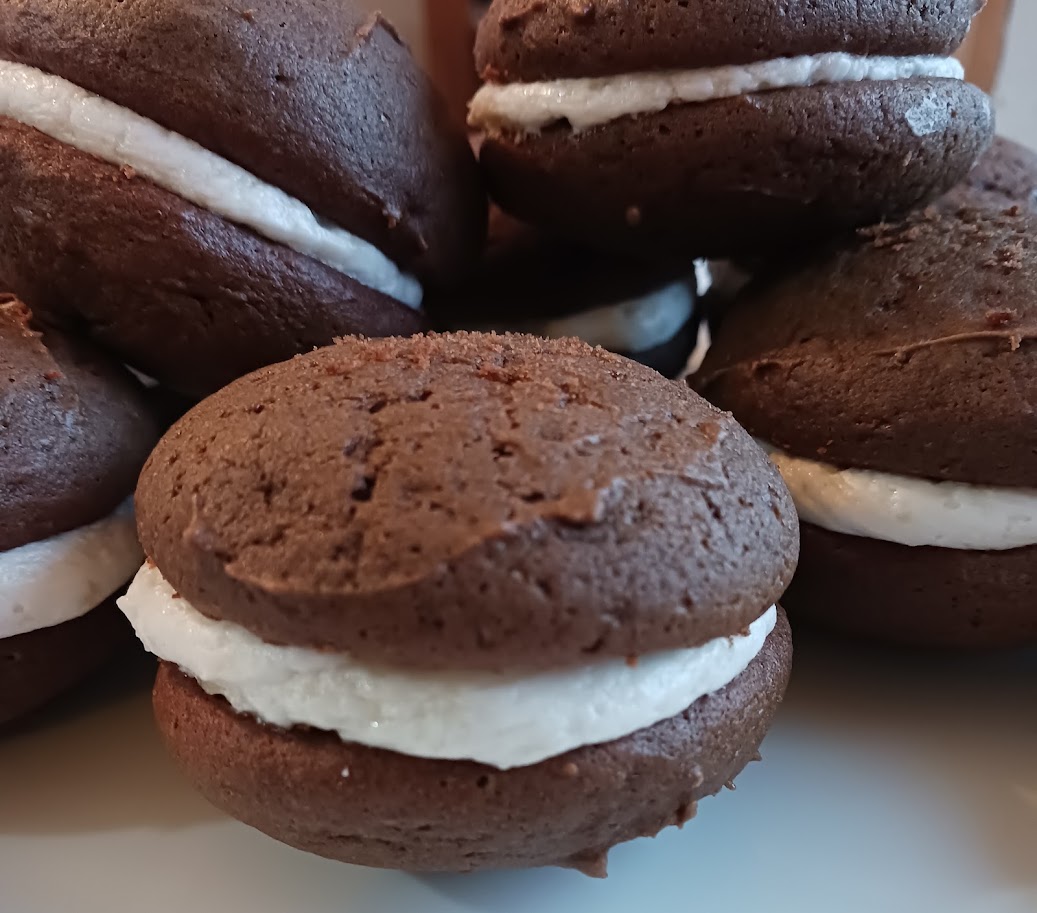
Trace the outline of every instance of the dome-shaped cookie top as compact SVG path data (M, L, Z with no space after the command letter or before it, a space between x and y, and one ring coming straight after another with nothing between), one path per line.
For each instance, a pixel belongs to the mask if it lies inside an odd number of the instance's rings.
M49 329L42 334L31 325L31 314L24 304L9 296L0 296L0 552L95 522L111 513L133 490L137 474L159 434L158 424L147 408L143 393L129 375L89 348Z
M936 0L922 5L912 0L750 0L696 0L579 0L545 3L538 0L495 0L480 26L476 48L477 67L482 77L496 83L610 75L647 70L704 68L748 63L784 57L840 51L860 55L949 55L963 41L973 16L982 8L982 0Z
M0 5L0 58L52 72L193 140L306 203L321 216L378 246L405 270L438 279L446 278L476 260L485 222L485 204L475 162L463 135L449 123L443 104L398 35L384 19L344 0L252 0L239 4L194 0L11 0Z
M796 563L796 515L778 475L740 427L687 390L636 364L572 340L550 342L529 337L458 334L401 340L349 341L250 375L195 407L161 442L143 472L136 503L144 548L174 587L206 614L240 623L269 641L342 649L367 659L424 667L481 668L550 667L698 643L742 630L782 593Z
M791 267L785 274L754 282L729 311L713 347L693 384L706 398L734 413L750 432L797 455L843 466L996 486L1037 486L1037 223L1037 215L1019 206L1004 208L979 195L970 206L939 205L901 222L862 231L856 241Z

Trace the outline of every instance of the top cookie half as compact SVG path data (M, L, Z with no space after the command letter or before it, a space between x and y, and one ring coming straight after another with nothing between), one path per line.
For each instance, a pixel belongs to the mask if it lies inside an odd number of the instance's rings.
M538 0L496 0L481 23L476 44L476 67L483 78L497 82L533 81L571 77L607 76L644 70L699 68L752 63L777 58L839 51L859 55L949 55L960 45L985 0L935 0L929 4L911 0L790 0L778 4L769 0L567 0L561 3Z
M505 669L577 665L593 656L628 656L738 634L782 595L798 555L798 526L788 493L768 460L736 423L685 388L638 364L572 340L548 341L526 336L458 334L397 340L352 340L255 373L218 393L187 414L160 443L143 471L137 497L139 529L146 552L173 587L205 615L239 623L267 641L351 652L361 659L418 667Z
M0 6L0 58L50 72L190 139L304 202L317 214L375 245L406 270L436 277L472 260L471 246L478 243L479 225L460 232L456 223L477 223L459 202L455 189L472 184L470 158L461 136L446 127L442 105L430 101L433 90L389 23L358 6L333 0L254 0L240 4L214 3L209 0L9 0Z

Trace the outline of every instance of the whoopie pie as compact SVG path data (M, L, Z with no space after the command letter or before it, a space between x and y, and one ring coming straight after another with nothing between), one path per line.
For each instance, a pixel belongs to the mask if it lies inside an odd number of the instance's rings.
M578 0L572 3L495 0L478 28L476 66L486 83L471 102L470 124L487 135L480 154L493 197L515 216L609 247L672 248L699 255L725 257L764 253L903 213L942 194L962 179L992 138L992 113L987 95L963 81L963 68L950 56L962 40L983 0L784 0Z
M160 433L141 390L129 375L92 349L51 330L39 332L27 307L11 296L0 296L0 725L21 717L77 683L132 639L111 598L133 575L141 557L130 500L139 470Z
M699 324L694 264L686 257L662 262L606 254L575 244L515 220L497 207L491 207L487 245L480 268L463 284L428 295L426 302L430 319L438 329L517 332L553 338L575 337L631 358L672 377L682 372L696 343Z
M390 340L350 340L242 378L190 411L159 444L142 474L136 501L147 561L120 605L146 646L162 660L153 700L162 737L185 774L217 807L288 844L341 861L401 869L447 871L559 864L602 875L610 846L690 819L699 798L715 793L753 759L786 687L791 657L789 628L777 601L793 572L797 553L797 515L777 472L741 427L687 389L638 364L575 340L549 341L527 336L461 334Z
M477 167L462 132L450 125L444 106L390 24L349 0L252 0L239 4L194 0L8 0L0 5L0 196L0 272L40 315L86 334L144 373L179 391L204 395L243 373L348 334L408 334L422 329L422 281L450 281L476 261L485 229L485 202Z
M715 404L731 411L771 452L792 493L802 521L802 559L785 602L791 615L848 633L907 644L958 647L1009 646L1037 642L1037 338L1037 213L988 192L963 193L903 221L863 230L853 244L824 251L782 275L758 279L730 309L694 386Z

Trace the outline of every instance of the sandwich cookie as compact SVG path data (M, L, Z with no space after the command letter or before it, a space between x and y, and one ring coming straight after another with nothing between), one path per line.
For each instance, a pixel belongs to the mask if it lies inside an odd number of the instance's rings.
M824 253L782 276L756 282L731 309L694 384L710 400L732 412L770 450L793 495L802 521L802 561L785 601L793 615L853 634L916 645L987 648L1037 641L1037 614L1032 606L1037 574L1037 435L1037 214L1020 206L999 208L982 192L967 207L935 206L902 222L862 231L855 244Z
M143 471L136 499L147 562L120 604L147 648L163 660L154 695L158 724L171 754L202 793L226 812L292 846L353 863L427 872L560 864L602 876L610 846L691 818L698 798L717 792L754 757L785 689L791 658L789 629L776 601L793 573L797 550L796 512L776 470L733 420L646 367L574 340L461 334L394 340L352 340L249 375L193 409L161 442Z
M88 334L130 365L181 393L206 394L246 372L348 334L401 335L422 330L422 281L451 281L477 259L485 228L485 201L474 157L392 26L342 0L255 0L241 6L197 0L83 0L13 0L0 6L0 189L6 204L0 223L0 271L44 317Z
M0 422L3 433L0 455L0 725L36 709L92 672L129 640L128 631L110 597L131 578L141 558L130 499L138 472L160 432L147 410L142 392L129 376L91 350L49 330L42 335L32 327L29 309L9 296L0 296Z
M442 330L514 331L550 338L574 337L630 357L672 377L683 371L698 336L697 292L693 266L689 262L661 264L601 254L547 234L515 220L496 207L491 207L488 242L480 270L466 283L451 290L429 295L427 302L429 317Z
M963 178L991 139L993 114L986 94L964 82L962 66L949 56L959 46L983 0L939 0L923 8L906 0L797 0L776 4L769 0L697 0L693 2L598 0L563 3L495 0L477 32L476 63L485 84L470 103L470 125L488 134L480 155L493 197L506 209L530 223L548 225L585 241L616 248L675 249L720 258L765 253L906 212L941 195Z

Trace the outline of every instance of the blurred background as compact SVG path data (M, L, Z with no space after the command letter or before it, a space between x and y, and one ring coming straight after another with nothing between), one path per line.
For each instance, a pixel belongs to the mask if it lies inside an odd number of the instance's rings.
M1037 42L1037 2L1033 0L988 0L987 7L976 22L969 40L960 55L966 64L970 79L994 94L998 106L999 132L1037 149L1037 55L1033 49ZM471 14L472 0L366 0L373 9L381 9L398 28L440 82L459 112L475 78L471 70L470 38L464 32Z

